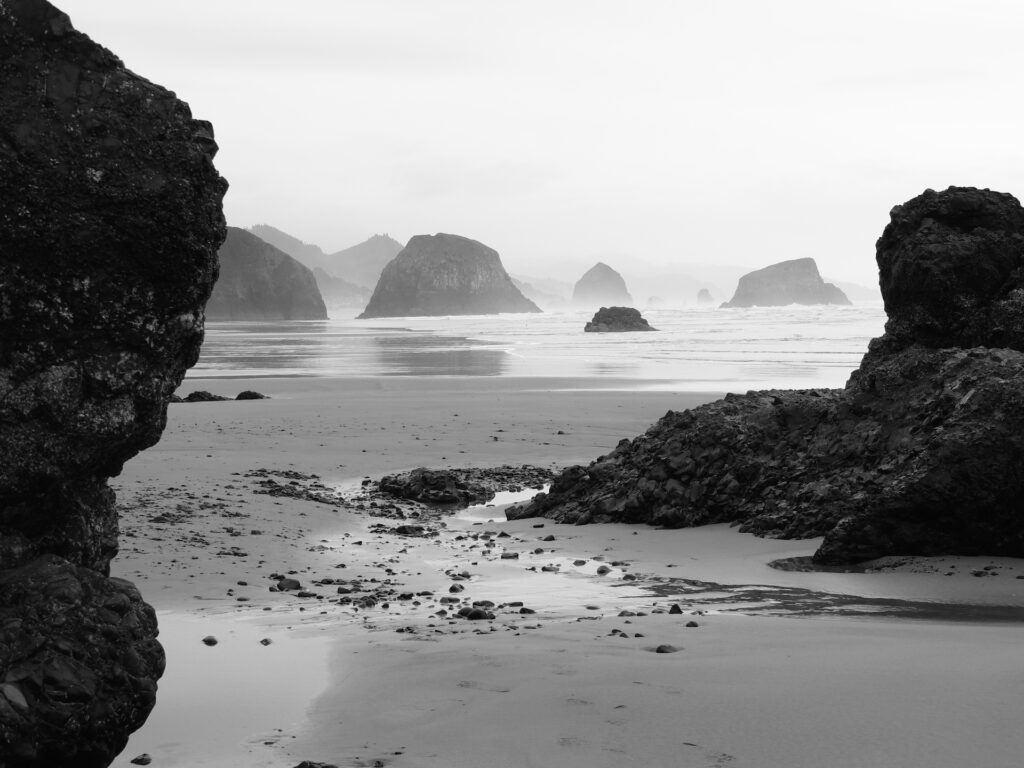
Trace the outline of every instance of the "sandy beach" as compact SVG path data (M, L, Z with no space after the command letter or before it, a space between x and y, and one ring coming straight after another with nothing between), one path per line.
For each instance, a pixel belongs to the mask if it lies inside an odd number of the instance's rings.
M611 525L571 527L540 520L505 521L500 507L473 509L426 525L425 535L404 535L394 530L411 516L366 493L362 481L417 467L561 466L588 461L644 430L667 410L691 407L716 395L634 390L606 379L599 390L579 379L381 377L188 380L180 393L202 388L224 396L255 388L271 400L173 404L162 442L132 460L114 483L122 508L122 539L113 574L133 580L158 613L169 662L156 709L115 765L147 752L154 766L294 766L307 759L342 766L709 766L800 767L1017 765L1023 747L1020 637L1024 607L1024 568L1020 561L989 558L893 561L869 573L810 573L770 568L769 561L810 555L818 541L766 541L723 526L674 531ZM472 621L456 616L457 609L480 601L495 619ZM299 580L302 590L271 591L281 574Z

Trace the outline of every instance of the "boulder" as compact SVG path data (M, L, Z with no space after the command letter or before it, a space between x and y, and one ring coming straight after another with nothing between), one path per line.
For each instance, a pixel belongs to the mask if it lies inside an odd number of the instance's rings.
M821 279L814 258L802 258L781 262L747 274L741 277L732 300L721 304L722 308L765 306L783 306L793 304L813 305L822 304L850 305L850 301L838 287Z
M655 331L637 309L629 307L602 307L586 325L584 329L585 332L622 332Z
M599 261L577 281L573 289L572 302L575 306L587 308L614 305L633 305L633 300L628 291L624 280L621 275L609 266Z
M117 518L107 478L119 473L125 461L157 441L165 425L167 401L197 357L203 335L203 308L217 276L217 250L226 232L220 203L227 187L211 162L217 148L210 124L193 118L188 107L170 92L125 69L117 57L74 29L67 16L43 0L6 0L0 4L0 283L4 287L0 310L0 593L0 752L11 766L106 766L148 714L163 661L152 614L128 584L106 579L117 545Z
M932 555L942 554L1024 556L1024 518L1019 501L1024 495L1024 352L1012 346L978 346L978 339L1015 340L1024 329L1024 313L1015 313L1021 257L997 246L1020 222L1021 207L1007 195L968 188L951 188L941 193L929 192L895 209L876 250L890 318L885 335L874 341L844 390L750 391L683 412L670 412L642 436L621 442L614 451L585 467L570 467L528 505L508 511L509 519L541 515L565 522L625 521L675 527L739 521L743 530L784 538L825 537L814 558L819 563L851 563L893 554ZM950 294L948 262L966 263L1000 281L1003 291L988 291L980 284L964 280L964 295ZM932 289L972 323L956 324L944 331L921 307L933 307ZM959 220L966 229L938 222L923 211L966 211L972 214ZM974 244L973 259L963 253L964 244ZM903 278L913 279L913 290L900 285Z
M456 315L540 312L538 307L522 295L504 269L497 252L481 243L461 236L441 233L433 236L421 235L413 237L402 251L384 268L368 305L359 318L436 315Z
M326 308L312 271L291 256L243 229L228 227L226 239L220 249L220 274L206 308L206 317L211 320L240 321L308 320L327 319Z
M458 472L447 470L431 470L424 468L418 468L409 472L383 477L379 483L380 492L396 497L434 504L453 504L463 506L478 503L485 503L494 497L495 493L493 489L482 484L469 481Z

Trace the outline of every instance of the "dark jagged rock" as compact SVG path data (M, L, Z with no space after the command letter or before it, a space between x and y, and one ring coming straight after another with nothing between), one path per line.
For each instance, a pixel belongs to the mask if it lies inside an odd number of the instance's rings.
M235 400L248 400L269 399L269 396L263 394L252 390L246 390L241 392L236 396Z
M476 241L456 235L438 234L433 236L421 235L413 237L406 246L384 269L368 305L359 318L436 315L453 315L540 312L539 308L520 293L503 267L496 251Z
M877 250L880 269L901 261L884 279L890 320L885 336L875 340L844 390L765 391L736 395L682 413L670 412L641 437L622 441L612 453L585 467L571 467L554 480L550 492L507 514L511 518L544 515L564 522L629 521L674 527L740 521L744 530L783 538L826 537L814 558L820 563L856 562L891 554L981 554L1024 557L1024 520L1019 499L1024 498L1024 352L1005 346L974 346L977 339L1015 339L1024 329L1020 315L1011 310L1020 292L1012 269L1005 269L1009 249L992 248L1020 221L1021 209L1009 195L952 187L941 193L929 192L895 209ZM991 292L989 303L977 299L986 289L965 280L964 297L946 294L950 306L968 320L937 336L936 325L919 306L931 306L930 285L939 293L949 291L947 260L970 262L978 272L1005 275L1002 292ZM966 230L938 223L924 211L972 211ZM917 338L908 318L923 319L926 332ZM900 287L904 276L914 281L914 291ZM973 259L963 252L966 243L975 245Z
M228 397L214 394L204 390L198 390L190 393L183 398L182 402L194 403L195 402L208 402L225 401L230 399Z
M43 0L4 0L0 5L0 381L0 612L0 690L0 752L8 766L107 766L148 713L163 660L151 614L127 583L105 580L117 546L117 518L107 478L120 472L125 461L158 440L166 422L167 402L198 355L203 335L203 308L217 275L216 253L225 233L221 202L226 186L211 162L217 149L209 123L193 119L188 107L172 93L126 70L118 58L73 28L67 16Z
M783 306L791 304L802 304L806 305L827 304L849 305L850 301L838 287L821 279L814 258L802 258L781 262L741 276L732 300L721 304L722 308L764 306Z
M220 249L220 274L206 308L206 317L211 320L246 321L281 320L314 320L327 319L326 308L312 271L287 254L245 230L229 227L226 239Z
M574 286L572 298L572 303L579 307L597 307L611 305L633 305L633 300L628 291L624 280L621 275L609 266L599 261L595 266L586 272Z
M647 320L643 318L638 309L627 307L602 307L586 325L584 329L585 332L621 332L654 331L657 330L650 326Z
M400 474L385 476L377 483L377 491L387 495L432 504L465 506L489 502L498 491L520 491L528 487L541 487L549 481L553 473L548 469L528 465L506 467L430 470L422 467Z
M0 570L0 671L5 682L0 683L0 762L9 766L77 766L84 768L106 767L125 746L129 731L144 723L156 700L156 681L164 670L164 654L157 640L156 614L141 598L135 587L125 580L107 578L93 570L71 564L55 555L44 555L19 568Z

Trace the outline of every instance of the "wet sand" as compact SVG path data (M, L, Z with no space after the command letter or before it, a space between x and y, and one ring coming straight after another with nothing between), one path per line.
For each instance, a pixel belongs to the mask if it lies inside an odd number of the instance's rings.
M965 558L887 563L880 573L805 573L768 567L775 560L808 556L818 543L762 540L720 525L684 532L612 526L567 527L540 520L505 521L497 507L430 522L365 495L360 481L416 466L557 465L588 461L643 430L669 408L681 409L715 397L662 391L588 390L583 380L383 378L189 381L184 388L233 395L242 388L266 392L273 400L173 405L162 443L131 461L117 482L124 535L114 574L131 578L159 611L170 662L155 713L115 765L147 751L156 766L293 766L304 760L354 765L435 766L911 766L1014 765L1024 745L1018 726L1024 708L1020 680L1024 585L1022 561ZM475 601L491 601L494 620L468 621L452 614ZM291 573L306 592L271 592L275 575ZM401 523L423 523L428 536L396 534ZM268 495L274 484L293 495Z

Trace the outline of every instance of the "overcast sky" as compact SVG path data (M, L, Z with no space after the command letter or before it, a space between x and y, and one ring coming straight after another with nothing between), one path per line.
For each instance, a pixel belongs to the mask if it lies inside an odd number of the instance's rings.
M199 118L212 120L221 149L216 164L231 185L224 204L230 225L268 223L332 252L384 231L402 242L417 233L453 232L496 247L511 272L555 275L601 258L624 272L643 262L667 269L685 262L735 263L755 268L788 258L813 256L827 277L875 284L874 246L892 207L930 187L981 186L1024 195L1024 43L1024 6L1014 2L740 0L735 2L552 0L55 0L78 28L117 53L130 69L176 92Z

